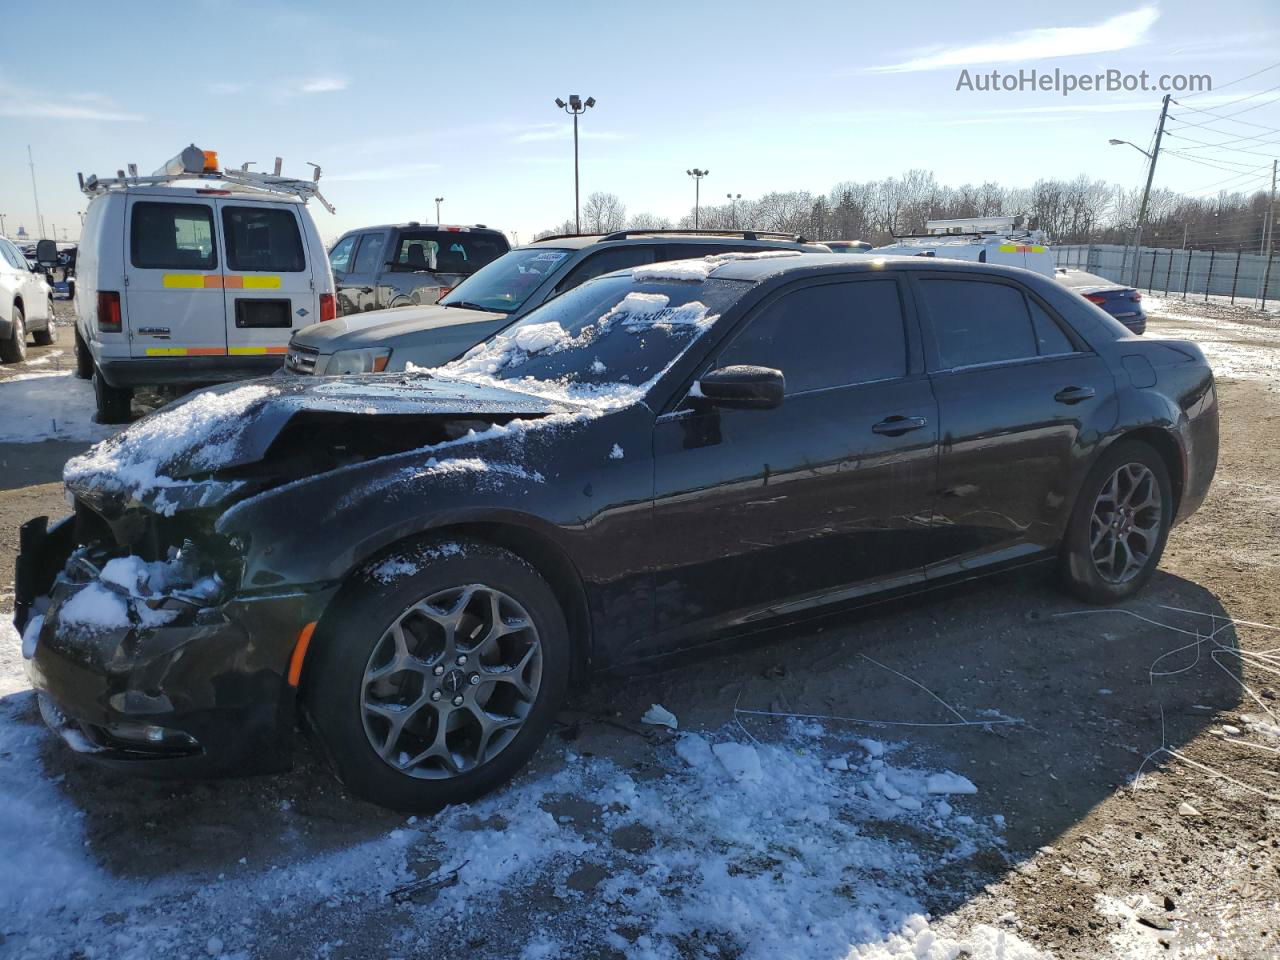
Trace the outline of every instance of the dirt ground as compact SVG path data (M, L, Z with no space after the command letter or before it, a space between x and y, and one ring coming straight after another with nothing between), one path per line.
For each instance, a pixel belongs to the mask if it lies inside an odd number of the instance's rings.
M657 758L671 737L637 721L652 702L679 716L681 730L716 730L735 721L735 708L904 722L946 719L925 692L887 676L885 668L913 679L964 715L1016 718L1019 724L911 729L909 752L978 783L981 807L1005 817L1004 839L922 873L918 895L943 930L990 923L1059 958L1207 956L1258 958L1280 954L1280 740L1256 733L1280 706L1280 678L1272 666L1195 641L1217 630L1216 641L1249 652L1280 649L1280 612L1280 378L1280 330L1273 320L1207 305L1167 302L1153 318L1147 335L1200 340L1219 370L1222 440L1218 476L1205 507L1172 534L1160 571L1145 595L1118 611L1084 607L1057 591L1044 569L963 585L803 629L771 634L744 648L683 657L641 676L597 678L575 701L523 780L562 770L568 754L608 758L639 781L665 775ZM156 784L104 773L46 737L40 761L82 816L87 848L107 873L129 879L236 876L247 850L257 863L282 863L344 850L402 825L405 819L350 800L309 753L285 776L195 784ZM35 514L65 512L59 474L62 462L87 444L0 444L0 610L10 611L17 525ZM256 935L254 956L308 956L323 941L332 956L390 955L386 931L415 905L376 909L367 904L309 918L305 932L285 921ZM506 941L529 902L515 899L451 947L473 956L515 956ZM646 841L606 834L597 810L570 797L543 805L588 840L643 857ZM764 744L784 738L784 720L752 714L737 717ZM906 738L903 731L825 720L834 737ZM21 943L21 922L2 920L0 942ZM934 837L895 836L926 849ZM579 881L588 893L601 877ZM908 829L885 820L886 832Z

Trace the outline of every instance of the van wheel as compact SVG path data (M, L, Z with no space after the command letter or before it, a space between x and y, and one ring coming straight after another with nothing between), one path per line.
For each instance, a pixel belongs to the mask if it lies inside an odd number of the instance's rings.
M506 782L529 760L547 734L566 693L570 663L570 644L565 618L549 585L528 563L504 549L479 541L427 541L387 559L354 582L336 612L322 622L307 663L303 686L308 717L341 781L353 792L377 804L403 811L430 812L450 804L470 801Z
M133 392L131 388L114 387L108 384L103 377L100 369L95 365L93 369L92 378L95 396L97 414L96 419L99 424L120 424L129 422L131 418L131 403Z
M94 366L90 351L78 328L75 331L74 341L75 375L78 379L88 380L92 378Z
M51 299L48 305L46 325L44 329L32 332L34 341L37 346L48 346L54 344L57 339L57 329L54 317L53 304Z
M1061 559L1061 572L1065 586L1080 599L1097 604L1113 604L1133 596L1145 586L1156 570L1171 527L1173 502L1171 481L1164 461L1152 447L1139 441L1121 441L1102 455L1083 483L1064 538Z
M12 317L12 329L10 337L6 340L0 342L0 361L7 363L16 363L24 361L27 353L25 317L22 308L19 304L14 303Z

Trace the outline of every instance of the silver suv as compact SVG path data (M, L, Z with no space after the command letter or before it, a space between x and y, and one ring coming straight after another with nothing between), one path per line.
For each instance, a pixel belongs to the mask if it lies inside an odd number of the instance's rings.
M626 231L609 234L552 236L511 250L467 278L434 305L346 316L297 330L289 344L285 368L290 373L331 375L364 372L403 371L407 364L435 366L451 360L555 296L597 276L650 263L701 257L723 253L784 249L829 253L829 248L795 235L740 231Z
M471 226L427 225L412 223L369 227L347 232L332 246L329 256L335 282L339 311L342 315L393 307L432 304L463 280L511 249L503 232L479 224Z

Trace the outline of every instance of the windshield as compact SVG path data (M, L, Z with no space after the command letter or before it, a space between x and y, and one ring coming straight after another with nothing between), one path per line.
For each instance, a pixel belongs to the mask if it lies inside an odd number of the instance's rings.
M569 257L572 251L564 249L527 248L510 251L479 270L457 286L440 303L445 306L461 304L499 312L510 313L518 309L539 285Z
M592 280L552 300L440 370L443 374L462 378L505 381L530 392L581 401L618 396L621 400L645 389L687 349L751 285L744 281L708 280L700 282L637 282L627 273Z

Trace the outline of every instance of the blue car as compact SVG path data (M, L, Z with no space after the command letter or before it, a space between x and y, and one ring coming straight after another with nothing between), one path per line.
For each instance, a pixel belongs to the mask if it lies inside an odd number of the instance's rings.
M1055 275L1057 280L1108 312L1133 333L1140 335L1145 332L1147 318L1141 303L1142 294L1133 287L1111 281L1103 277L1075 269L1058 268Z

